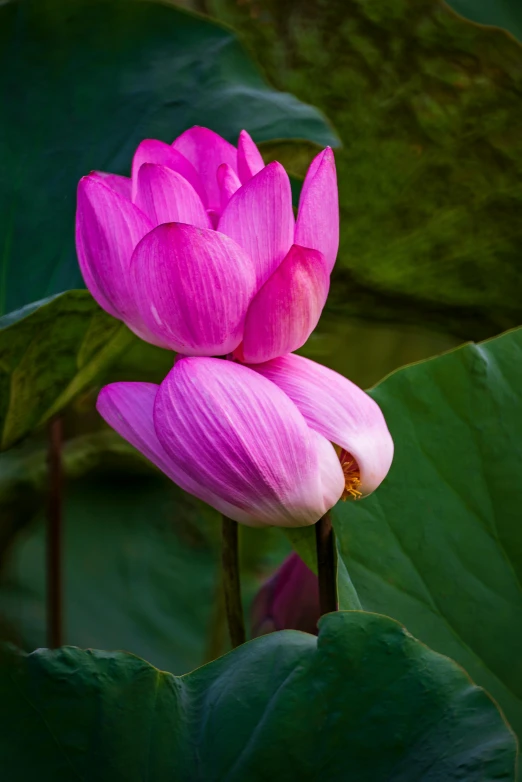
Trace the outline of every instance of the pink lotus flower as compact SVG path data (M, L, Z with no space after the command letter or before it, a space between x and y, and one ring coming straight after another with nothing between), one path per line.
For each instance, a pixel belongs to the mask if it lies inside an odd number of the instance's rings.
M296 553L291 553L268 581L261 587L253 602L251 611L252 627L252 637L256 637L279 630L292 629L317 635L317 623L321 615L319 602L318 579Z
M289 177L277 161L265 166L256 146L246 131L241 132L237 149L211 130L194 126L169 145L155 140L143 140L134 155L131 178L93 171L79 182L76 224L76 240L79 263L86 285L100 306L149 342L188 355L223 355L235 352L240 360L256 364L292 351L303 345L317 323L328 294L330 273L337 253L339 237L338 195L333 154L328 147L313 160L303 185L296 221L293 213Z
M380 409L365 393L340 375L303 358L291 355L252 368L236 363L215 358L191 357L179 359L160 386L147 383L116 383L103 388L96 407L107 422L182 488L236 521L250 525L303 526L316 523L346 492L353 497L372 491L386 476L393 454L393 444ZM342 464L331 442L338 444L349 454L351 467Z

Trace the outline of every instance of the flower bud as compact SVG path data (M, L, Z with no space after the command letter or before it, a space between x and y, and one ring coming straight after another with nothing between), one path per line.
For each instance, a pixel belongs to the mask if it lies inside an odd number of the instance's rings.
M266 583L262 587L254 600L251 613L252 629L252 636L255 637L279 630L288 629L299 630L317 635L317 624L320 614L317 576L312 572L296 553L292 553Z

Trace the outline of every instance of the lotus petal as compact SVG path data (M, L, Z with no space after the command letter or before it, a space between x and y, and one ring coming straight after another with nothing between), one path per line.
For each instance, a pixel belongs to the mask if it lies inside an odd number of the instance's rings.
M235 147L213 131L203 127L196 126L187 130L173 142L172 147L189 160L197 171L206 191L207 197L206 207L218 213L220 213L221 195L217 179L217 170L221 164L226 163L237 173L237 152Z
M273 384L242 365L213 358L188 357L178 360L160 387L155 400L154 421L158 438L174 464L230 505L240 509L242 515L230 513L231 518L253 525L302 526L315 523L341 495L344 484L342 471L332 446L309 428L291 400ZM327 460L328 486L324 488L319 458ZM332 486L337 482L337 496L332 495Z
M200 482L193 480L182 468L174 464L159 441L153 423L153 414L154 402L159 386L150 383L136 382L118 382L104 387L100 392L97 402L97 410L108 424L163 472L175 483L183 489L216 508L221 512L229 516L233 513L241 515L240 510L229 505Z
M377 403L356 385L339 374L315 362L300 356L289 354L265 363L251 366L254 370L273 382L289 396L301 412L309 425L328 440L339 445L354 457L360 470L361 492L365 495L375 490L386 476L392 463L394 446L383 415Z
M235 240L251 256L256 268L258 287L262 285L275 270L286 256L293 242L294 226L290 181L283 167L274 161L263 169L232 196L219 221L218 230Z
M190 224L202 228L212 228L211 222L200 198L190 183L178 173L165 166L146 163L142 165L138 174L138 182L135 203L150 219L154 225L170 222L178 222Z
M232 240L218 232L180 223L167 223L157 227L142 240L134 252L131 264L131 275L141 317L151 331L173 350L189 355L224 355L234 350L242 340L245 316L254 292L255 274L252 262L245 252Z
M329 287L329 277L324 258L319 252L294 245L284 260L256 294L250 306L246 317L243 342L239 348L241 360L250 363L264 362L295 350L302 346L316 326L327 298Z
M270 579L260 589L253 602L251 611L252 621L252 636L257 637L277 630L292 629L317 635L317 623L321 615L319 600L318 581L317 577L295 552L288 556Z
M335 163L333 152L330 148L325 148L312 162L307 173L301 192L295 231L295 243L300 245L318 250L324 255L330 272L335 263L339 245L339 207L337 181Z
M122 320L142 338L161 346L164 344L150 333L140 317L130 278L130 263L133 251L139 240L152 229L152 224L144 213L126 198L107 185L97 173L81 179L78 186L76 224L76 244L80 268L87 287L100 306L115 317Z
M207 207L207 200L205 188L199 175L190 161L179 151L175 149L170 145L156 139L146 139L140 143L134 155L132 165L132 200L135 201L138 187L138 176L141 166L147 163L166 166L179 174L190 183L202 201L203 205Z
M132 180L128 177L100 171L94 171L90 173L90 177L98 179L117 193L129 200L131 200L132 188Z
M256 145L246 130L241 130L239 137L237 155L237 162L239 178L243 185L247 182L260 171L264 168L264 161Z
M227 164L221 164L217 171L217 177L221 195L221 211L223 211L234 193L241 187L241 183L235 171Z

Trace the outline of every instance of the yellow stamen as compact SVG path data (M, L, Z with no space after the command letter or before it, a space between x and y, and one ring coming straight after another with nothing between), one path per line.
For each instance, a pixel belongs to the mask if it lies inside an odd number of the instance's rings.
M357 500L362 497L362 493L359 489L361 483L360 470L356 461L352 455L342 448L339 453L339 457L345 480L345 487L341 499L344 501L349 500Z

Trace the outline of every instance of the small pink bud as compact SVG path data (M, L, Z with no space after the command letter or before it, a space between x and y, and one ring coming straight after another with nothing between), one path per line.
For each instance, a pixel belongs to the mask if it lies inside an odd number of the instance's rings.
M292 553L259 591L254 601L251 613L253 637L284 629L293 629L317 635L317 624L320 613L317 577L300 558L296 553Z

